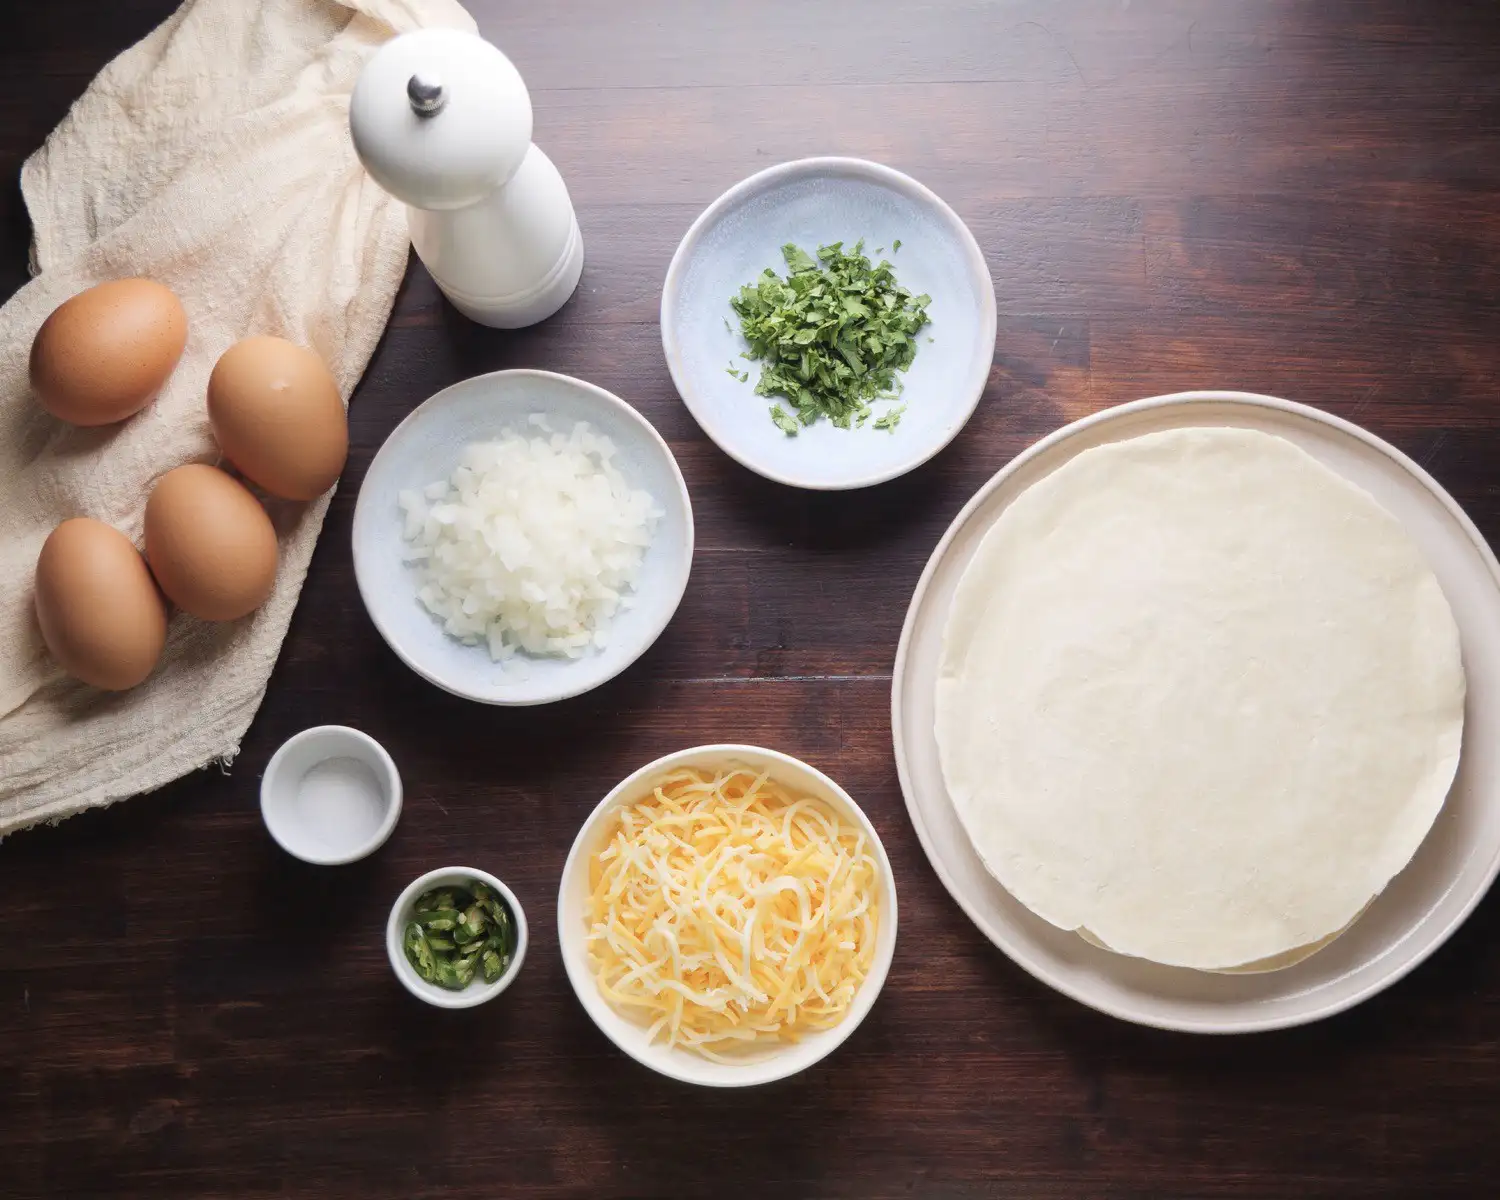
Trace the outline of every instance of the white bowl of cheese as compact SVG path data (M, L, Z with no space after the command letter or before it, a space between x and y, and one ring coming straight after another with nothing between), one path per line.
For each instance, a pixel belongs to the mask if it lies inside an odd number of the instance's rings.
M749 1086L788 1077L820 1061L851 1035L869 1011L886 978L896 944L897 902L890 864L875 828L851 797L828 776L790 755L750 745L720 744L683 750L649 763L618 784L591 813L576 838L563 870L558 899L559 942L569 980L588 1015L620 1049L650 1069L683 1082L716 1087ZM711 1002L674 1015L672 997L692 993ZM619 986L612 1001L601 989L601 975ZM687 840L649 836L657 830L683 833ZM727 913L728 920L712 922L709 912ZM727 814L721 833L713 812ZM799 912L809 915L800 923L786 918ZM629 931L652 930L643 940Z

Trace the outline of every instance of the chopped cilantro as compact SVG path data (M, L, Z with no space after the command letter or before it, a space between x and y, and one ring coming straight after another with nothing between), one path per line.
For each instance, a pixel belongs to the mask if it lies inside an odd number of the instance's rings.
M893 432L906 408L904 404L887 411L874 421L874 428Z
M893 253L897 252L900 250L902 243L900 238L894 240L891 248Z
M789 413L777 403L770 411L773 422L790 436L824 416L841 429L860 427L870 416L870 401L896 398L902 389L897 374L909 368L918 349L914 335L928 322L929 295L913 296L897 283L891 265L883 260L876 266L864 255L862 240L846 253L841 242L819 247L816 259L790 242L781 249L789 274L783 279L770 267L730 300L750 349L742 357L763 362L755 394L785 398L794 411Z
M779 402L770 407L771 418L778 427L789 436L797 436L800 427L797 419L783 408Z

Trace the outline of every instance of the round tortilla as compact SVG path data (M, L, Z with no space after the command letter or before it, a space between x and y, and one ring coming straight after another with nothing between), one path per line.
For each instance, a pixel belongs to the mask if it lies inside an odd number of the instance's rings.
M1332 941L1409 861L1431 826L1452 783L1460 751L1465 686L1457 627L1439 584L1406 530L1372 498L1282 438L1240 428L1169 430L1087 450L1020 495L986 533L960 581L947 619L936 699L936 734L949 793L978 854L998 881L1041 918L1123 953L1178 966L1217 971L1301 957L1295 952Z

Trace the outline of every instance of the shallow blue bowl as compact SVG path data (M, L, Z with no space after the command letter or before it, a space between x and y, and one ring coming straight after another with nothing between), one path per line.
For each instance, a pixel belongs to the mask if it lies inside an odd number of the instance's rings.
M432 683L459 696L495 705L536 705L578 695L612 678L638 658L660 635L677 608L689 577L694 541L691 502L673 454L653 427L625 401L586 381L538 370L508 370L466 379L440 391L413 410L385 441L366 473L355 508L352 543L356 582L365 607L382 637L409 667ZM449 478L467 444L497 437L506 426L522 428L532 413L545 414L559 432L582 420L616 444L616 464L632 485L649 491L662 513L643 563L630 605L610 622L607 646L576 659L519 655L505 664L493 662L485 646L464 644L448 635L417 599L417 579L406 560L399 492Z
M826 490L849 489L883 482L913 469L941 450L966 423L982 395L994 354L997 314L993 284L981 250L962 220L931 191L899 171L857 158L810 158L772 167L739 183L710 205L688 229L669 266L661 307L662 338L668 366L683 401L706 432L732 458L765 477L793 486ZM903 377L905 410L895 430L839 429L824 420L787 437L768 417L772 400L753 394L760 367L739 357L747 348L729 299L769 267L786 272L780 247L791 241L814 255L818 246L841 240L848 247L862 237L871 259L889 258L900 283L914 294L929 293L931 323L922 330L916 360ZM745 383L727 373L731 363L750 374ZM876 415L890 406L878 402Z

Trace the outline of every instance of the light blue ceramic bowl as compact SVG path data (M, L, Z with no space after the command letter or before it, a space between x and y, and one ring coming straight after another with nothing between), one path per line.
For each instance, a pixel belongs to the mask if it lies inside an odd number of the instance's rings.
M742 181L714 202L689 228L668 269L661 307L662 336L667 363L682 399L704 430L730 456L763 476L793 486L829 490L857 488L889 480L925 462L947 444L965 424L981 397L995 352L996 308L993 284L980 248L962 220L934 193L902 173L866 160L814 157L773 167ZM900 282L914 294L929 293L931 319L905 382L905 410L895 430L839 430L824 420L789 438L768 417L770 401L753 393L760 366L738 357L747 348L728 300L769 266L784 274L781 246L792 241L810 253L835 240L849 245L862 237L870 254L883 246ZM732 361L750 374L747 383L731 377L726 369Z
M621 399L590 383L546 371L510 370L473 377L444 389L413 410L386 440L372 462L361 487L353 521L353 559L359 592L371 619L387 643L409 667L435 685L460 696L495 705L535 705L578 695L617 675L645 651L668 624L684 593L691 565L694 531L689 495L673 454L650 423ZM466 645L445 634L437 620L417 601L414 571L404 561L403 521L397 498L401 491L448 479L467 443L495 438L507 427L523 428L531 413L545 414L560 433L582 420L616 444L616 464L633 485L648 490L662 512L641 569L631 607L616 614L609 627L607 646L576 659L518 656L503 664L492 661L486 647Z

